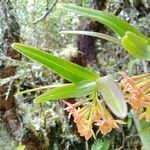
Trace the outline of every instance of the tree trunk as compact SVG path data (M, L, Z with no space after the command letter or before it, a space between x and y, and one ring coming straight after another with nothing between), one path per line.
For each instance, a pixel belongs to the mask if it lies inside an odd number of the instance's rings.
M0 70L0 77L1 81L6 78L10 79L8 83L2 84L1 82L0 87L0 107L1 117L4 122L5 122L6 126L9 131L10 134L17 138L20 134L19 132L21 128L21 124L19 120L20 120L16 112L16 107L14 94L16 91L15 85L15 80L9 78L15 76L16 68L16 66L12 66L11 64L7 64L7 62L3 59L1 57L0 61L1 63ZM1 53L2 53L7 57L11 58L12 59L21 60L21 55L12 48L11 45L14 42L19 42L20 34L20 29L15 17L13 13L13 8L9 0L0 0L0 4L1 28L2 32L1 45Z
M47 149L47 145L46 145L44 140L40 138L43 135L39 135L33 128L28 128L23 127L23 123L22 123L20 118L24 116L19 117L16 110L17 108L16 100L14 96L15 92L16 92L15 81L12 77L14 77L16 73L17 66L12 65L7 63L7 60L4 58L9 58L17 60L21 60L21 54L14 50L11 46L12 43L21 41L20 40L20 28L18 23L13 12L13 7L10 1L11 0L0 0L0 17L1 15L0 29L2 37L1 38L1 46L0 53L4 56L0 58L0 109L1 119L3 124L6 128L9 134L13 137L15 141L20 142L20 140L24 146L25 144L25 149L30 150L45 150ZM3 82L5 78L9 79L9 81L5 83ZM23 132L24 129L27 132Z

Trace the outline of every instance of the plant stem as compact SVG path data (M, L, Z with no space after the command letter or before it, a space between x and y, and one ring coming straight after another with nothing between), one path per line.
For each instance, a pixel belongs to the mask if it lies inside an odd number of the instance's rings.
M59 33L64 34L79 34L91 36L103 39L114 43L118 45L122 45L120 40L117 39L111 36L101 33L88 31L77 31L70 30L66 31L62 31Z

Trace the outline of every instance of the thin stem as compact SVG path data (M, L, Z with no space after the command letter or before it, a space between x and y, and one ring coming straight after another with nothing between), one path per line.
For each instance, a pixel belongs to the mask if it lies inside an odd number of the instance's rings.
M71 106L76 107L77 107L91 100L90 96L89 98L86 99L75 103Z
M147 74L143 74L130 77L136 80L140 79L143 78L141 79L146 78L150 78L150 73L145 73Z
M52 88L60 87L68 84L56 84L54 85L49 85L40 87L27 90L19 92L16 92L16 95L19 95L32 92L35 91L47 89Z
M88 31L77 31L69 30L67 31L61 31L60 34L78 34L91 36L103 39L114 43L118 45L122 45L120 40L117 39L111 36L101 33Z
M88 114L86 113L90 111L90 104L89 104L85 106L79 110L78 111L79 114L81 114L81 116L85 116L83 115Z
M137 84L137 87L140 88L147 85L150 85L150 80L146 80L142 82Z

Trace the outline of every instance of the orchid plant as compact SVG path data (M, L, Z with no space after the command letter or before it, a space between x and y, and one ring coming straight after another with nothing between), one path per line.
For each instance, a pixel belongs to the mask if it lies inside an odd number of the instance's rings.
M95 135L93 129L94 125L98 126L98 130L104 135L108 134L112 129L120 127L117 125L125 123L121 119L125 118L127 114L127 102L131 105L133 109L138 115L139 119L145 118L146 121L150 121L150 74L139 75L133 77L129 77L123 72L119 73L125 78L120 82L120 86L113 78L111 74L104 77L101 77L95 72L63 59L41 50L32 47L17 43L15 43L11 46L16 50L29 58L40 63L70 82L69 84L50 85L17 93L22 94L28 92L47 89L45 93L34 99L34 103L40 103L45 102L49 100L60 100L70 98L78 98L77 102L73 104L67 101L62 100L67 107L66 109L69 113L69 117L72 115L77 126L78 131L80 135L85 137L86 140ZM73 5L62 4L58 7L71 11L72 11L81 15L86 16L99 22L104 24L118 34L119 39L100 33L85 31L64 31L60 33L83 34L98 37L120 45L124 47L132 56L145 60L150 60L150 38L147 37L126 22L109 13L81 7ZM145 135L150 136L150 132L146 132ZM114 115L119 118L115 120ZM140 125L140 129L144 128ZM145 143L148 144L149 142Z
M59 7L66 10L74 12L82 16L85 16L97 21L103 24L114 31L119 37L119 39L117 39L111 36L101 33L86 31L63 31L60 33L67 34L65 33L74 34L80 34L97 37L97 38L101 38L119 45L123 46L127 51L132 56L140 59L149 61L150 59L150 38L147 37L135 28L125 21L117 17L110 13L82 7L73 5L61 4ZM129 104L130 104L133 109L133 117L139 133L141 139L143 143L145 149L148 149L150 145L149 146L150 140L150 129L148 123L146 123L150 121L150 74L138 75L139 76L130 77L125 74L126 73L121 72L121 74L124 78L121 82L122 89L123 91L124 97Z
M84 97L83 101L77 101L76 103L72 104L66 101L62 101L68 106L66 109L69 113L69 116L73 116L79 132L81 136L84 136L88 140L92 135L95 136L92 129L94 124L99 127L99 131L104 135L110 132L114 128L118 128L118 124L124 124L124 122L120 120L115 120L108 109L104 106L107 105L114 115L121 119L126 117L127 113L127 106L118 84L114 81L113 77L110 75L104 77L100 77L97 73L92 71L73 63L63 59L55 56L51 54L40 50L36 48L31 47L17 43L15 43L11 46L19 52L33 60L37 61L61 76L62 77L71 82L72 83L56 85L51 85L44 87L34 89L21 92L18 94L21 94L32 91L42 89L48 89L45 93L41 95L34 100L35 103L41 103L50 100L60 100L68 98L79 98Z

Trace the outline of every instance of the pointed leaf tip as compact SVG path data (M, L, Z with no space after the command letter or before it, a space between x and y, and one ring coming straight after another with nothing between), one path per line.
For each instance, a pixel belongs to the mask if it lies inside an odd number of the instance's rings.
M144 35L135 28L128 23L124 20L121 19L114 15L107 12L105 12L89 8L79 6L72 4L61 4L59 7L65 10L66 10L79 14L79 15L88 17L97 21L105 25L111 29L115 32L121 37L123 37L127 31L130 31L140 36L145 37Z
M96 88L96 84L93 80L93 82L82 82L74 84L74 83L67 84L63 86L56 88L53 89L46 92L38 97L34 100L34 103L40 103L51 100L57 100L66 98L70 98L81 97L86 96L93 92Z
M21 44L17 43L14 43L12 46L14 49L31 59L40 63L53 71L62 77L70 81L75 83L83 81L91 81L95 80L100 77L96 74L96 73L85 68L74 63L68 61L62 58L60 58L49 53L36 48L35 48Z

